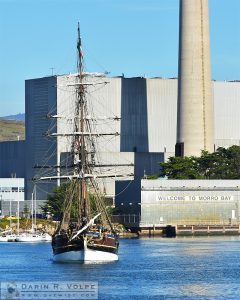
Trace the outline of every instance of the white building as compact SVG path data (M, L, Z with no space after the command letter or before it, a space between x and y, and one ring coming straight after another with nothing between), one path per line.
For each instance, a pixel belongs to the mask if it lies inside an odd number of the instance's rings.
M0 178L0 205L1 215L4 215L15 214L17 209L17 202L23 202L24 200L24 178Z
M141 180L141 226L159 226L168 224L175 225L230 225L239 224L240 218L240 180Z
M24 178L0 178L0 200L3 201L23 201L24 199Z

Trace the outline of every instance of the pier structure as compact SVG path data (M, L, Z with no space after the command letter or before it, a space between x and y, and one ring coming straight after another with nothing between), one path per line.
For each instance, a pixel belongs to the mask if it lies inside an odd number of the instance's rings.
M125 225L125 227L145 235L160 235L168 225L174 226L176 230L176 234L193 235L204 234L208 235L213 234L240 234L240 180L165 180L161 179L149 180L143 179L140 186L141 192L141 199L139 203L120 203L119 201L124 201L123 198L116 199L116 206L120 210L122 206L125 213L120 216L117 222Z

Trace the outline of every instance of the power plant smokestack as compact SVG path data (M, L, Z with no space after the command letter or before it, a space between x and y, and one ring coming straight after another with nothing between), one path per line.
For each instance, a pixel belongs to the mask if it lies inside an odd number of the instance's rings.
M212 88L211 81L210 58L209 23L208 8L208 0L180 0L179 46L178 79L178 104L177 127L177 141L175 149L176 156L200 156L202 150L206 150L210 152L214 152L213 111Z

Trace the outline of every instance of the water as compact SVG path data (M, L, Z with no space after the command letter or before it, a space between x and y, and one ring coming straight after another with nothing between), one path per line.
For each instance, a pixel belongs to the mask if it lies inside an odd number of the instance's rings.
M98 281L99 287L99 299L115 300L120 299L180 299L218 299L240 299L240 237L201 237L195 238L190 237L186 238L166 239L161 238L149 239L120 239L119 261L114 263L90 265L68 264L58 264L51 261L51 245L47 243L38 244L0 243L0 281L12 280L21 281Z

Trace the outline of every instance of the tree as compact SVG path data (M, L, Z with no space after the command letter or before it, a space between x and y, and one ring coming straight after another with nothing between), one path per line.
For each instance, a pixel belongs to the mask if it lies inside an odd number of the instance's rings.
M161 177L165 177L165 176L170 179L201 179L201 175L199 174L197 166L198 162L197 158L193 156L189 157L170 157L168 161L168 162L160 164L162 168L161 174L160 175Z
M226 148L221 147L216 150L216 152L210 153L206 151L202 151L201 157L170 157L167 163L161 163L162 170L160 176L166 176L170 179L240 179L240 146L235 145L226 149Z
M216 152L212 153L208 153L207 151L203 151L201 156L198 160L199 164L198 165L198 171L202 176L205 179L221 179L228 178L229 176L229 167L228 150L224 148L218 148Z
M230 178L233 179L239 179L240 177L240 146L233 145L235 146L231 146L228 150L228 156L230 163L230 167L231 171Z
M76 183L72 182L70 183L63 184L54 188L53 193L48 195L48 198L44 205L41 208L43 212L47 215L48 214L52 215L57 220L61 220L62 218L65 207L64 206L64 201L67 196L70 196L70 193L74 193L73 190L73 186ZM73 196L72 204L71 209L71 215L73 218L77 217L78 213L79 206L78 203L78 193L76 192ZM90 210L95 213L97 211L96 202L96 197L93 193L88 193L90 206Z
M25 203L23 209L23 215L24 217L28 217L29 213L29 209L27 203Z
M55 217L56 219L60 220L63 214L64 209L63 205L67 189L69 185L67 184L63 184L59 186L54 187L53 193L48 195L48 199L45 203L41 208L45 214L49 214L49 213Z

